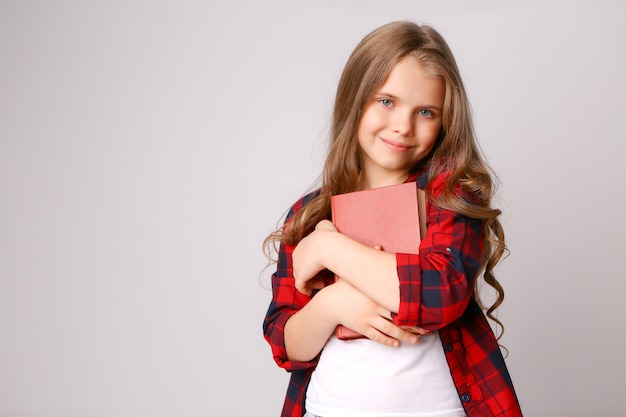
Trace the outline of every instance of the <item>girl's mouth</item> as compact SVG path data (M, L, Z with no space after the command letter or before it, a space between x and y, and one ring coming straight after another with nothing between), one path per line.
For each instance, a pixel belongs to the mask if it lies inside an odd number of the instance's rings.
M407 145L400 142L392 141L387 139L381 138L381 140L385 145L387 147L392 150L396 152L405 152L409 150L412 146Z

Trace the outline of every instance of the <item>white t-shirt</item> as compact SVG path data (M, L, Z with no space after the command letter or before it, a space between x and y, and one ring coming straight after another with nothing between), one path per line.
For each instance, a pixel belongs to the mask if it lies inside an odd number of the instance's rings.
M404 344L397 348L385 346L367 339L344 341L332 336L323 349L319 362L313 374L306 393L306 409L311 413L324 417L466 417L451 377L438 332L421 337L416 345Z

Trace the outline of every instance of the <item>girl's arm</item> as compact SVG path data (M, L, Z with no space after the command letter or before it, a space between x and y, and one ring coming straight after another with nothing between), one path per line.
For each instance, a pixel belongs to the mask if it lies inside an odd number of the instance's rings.
M380 306L347 282L341 279L334 283L323 288L313 297L296 290L293 277L288 274L292 247L281 246L280 257L285 263L280 262L277 271L272 277L273 297L264 322L264 331L266 339L271 345L274 358L278 365L288 370L298 370L314 366L316 357L334 331L338 324L342 324L377 342L390 346L399 346L400 341L412 344L418 342L418 334L427 333L421 329L406 330L392 323L392 312ZM328 273L327 282L333 278Z
M481 220L471 218L432 205L429 210L428 221L429 229L425 238L420 244L420 255L396 254L396 260L400 294L400 305L394 321L401 325L419 325L432 330L443 327L461 317L474 294L474 289L480 266L484 245L484 236Z
M396 269L396 258L394 254L366 246L338 232L330 221L324 220L318 224L314 232L307 236L298 244L293 253L294 275L297 289L304 293L310 294L312 290L308 277L314 275L322 269L329 269L356 287L376 302L393 312L397 314L400 298L398 280Z
M483 246L483 234L480 220L468 218L452 211L429 204L427 224L428 228L426 237L421 242L419 255L383 253L367 247L336 232L331 224L324 222L310 235L301 242L294 252L294 275L297 287L306 292L307 276L320 268L328 268L356 287L374 301L394 312L394 323L403 326L418 326L433 330L440 328L459 318L473 295L474 283L478 272Z
M294 246L288 245L280 245L277 268L272 277L272 299L263 324L264 335L271 347L274 359L278 365L289 371L296 371L310 368L316 365L316 357L339 322L378 342L394 346L399 340L414 344L417 340L416 335L399 327L391 322L391 311L381 307L345 281L341 280L320 290L315 297L297 290L293 276L292 257ZM330 284L334 281L334 276L327 269L314 276ZM310 195L296 203L288 215L287 219L304 205Z
M398 347L401 341L413 344L418 341L418 336L393 324L390 311L378 305L354 287L342 279L320 290L312 300L285 323L285 342L287 355L290 360L307 361L316 357L322 349L339 324L343 324L376 342L390 346Z
M305 294L295 289L292 271L292 253L295 246L282 244L279 248L276 270L272 277L272 298L263 322L263 331L265 339L269 343L275 363L289 372L300 371L314 367L317 362L316 358L304 361L291 360L287 353L285 331L287 322L311 301L311 294ZM295 213L303 208L311 199L315 197L317 193L311 193L295 203L290 210L285 220L285 225ZM328 283L332 282L332 274L327 274ZM325 273L315 275L319 277Z

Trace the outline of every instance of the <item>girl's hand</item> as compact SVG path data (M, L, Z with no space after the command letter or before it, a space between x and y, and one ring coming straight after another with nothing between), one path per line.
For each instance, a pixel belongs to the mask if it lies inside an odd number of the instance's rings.
M315 279L316 275L325 268L321 259L321 249L324 244L324 240L328 237L328 233L337 233L335 226L329 220L324 220L317 224L313 232L301 240L292 253L293 269L293 274L295 281L295 286L297 290L305 294L310 295L315 288L321 288L325 285L321 279Z
M418 342L419 336L431 333L418 327L402 328L393 324L390 311L378 305L368 297L344 280L340 279L323 291L332 291L332 305L336 310L338 321L345 326L356 331L372 340L385 345L396 347L400 346L400 342L414 344Z

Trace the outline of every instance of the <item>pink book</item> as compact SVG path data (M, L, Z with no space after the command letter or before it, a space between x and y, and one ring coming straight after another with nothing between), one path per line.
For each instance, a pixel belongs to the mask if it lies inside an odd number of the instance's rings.
M425 236L426 204L424 192L418 189L415 182L401 184L331 196L331 206L332 220L338 231L370 247L381 246L384 251L394 253L404 253L417 254L421 238ZM338 338L344 340L360 338L364 336L341 325L337 329L336 334Z

